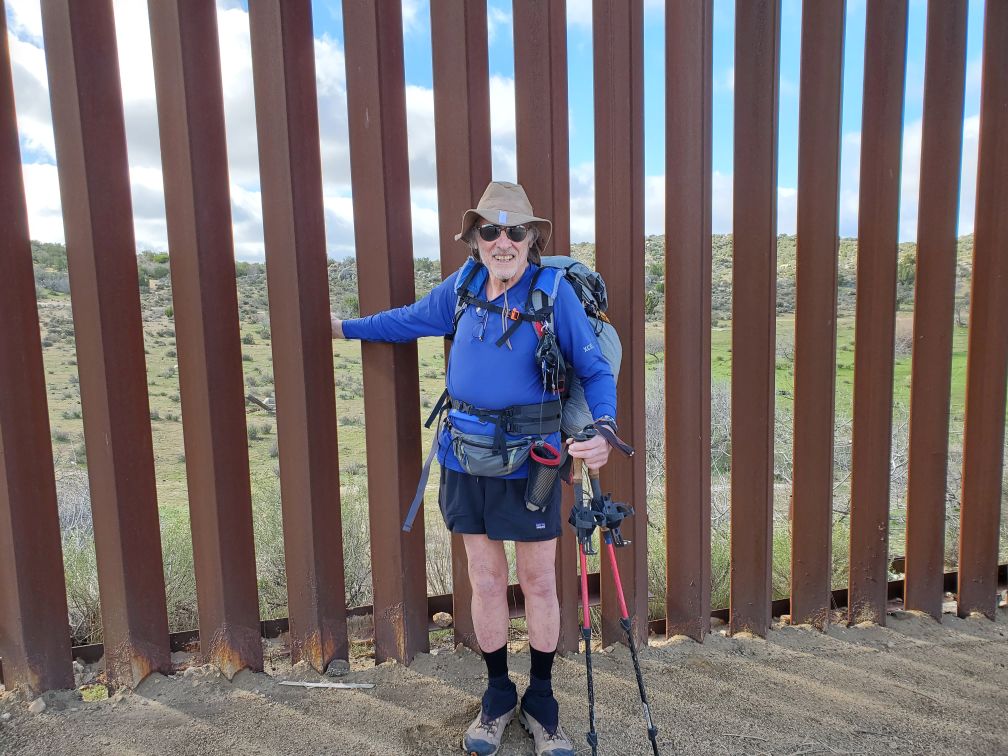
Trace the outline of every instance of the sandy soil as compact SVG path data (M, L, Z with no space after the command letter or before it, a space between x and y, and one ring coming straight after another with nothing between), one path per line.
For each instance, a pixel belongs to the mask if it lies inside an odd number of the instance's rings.
M799 756L815 754L1008 754L1008 610L1000 609L996 621L946 615L942 623L908 612L893 612L886 627L834 625L825 633L802 627L777 626L766 639L725 636L721 627L701 645L686 639L654 640L641 656L662 754L765 754ZM392 663L367 667L359 662L341 681L374 683L370 690L303 689L279 685L280 679L322 679L308 669L276 666L274 675L242 672L229 682L210 667L193 667L172 677L154 675L133 691L119 691L109 699L83 703L79 690L45 694L46 710L33 715L27 699L9 692L0 695L0 754L58 754L454 754L463 729L477 713L485 672L479 656L465 650L438 649L418 657L409 668ZM617 646L593 653L601 754L650 754L629 652ZM554 677L563 723L585 754L586 690L582 657L558 659ZM508 728L500 754L531 754L531 742L516 722ZM512 674L521 690L528 676L528 654L520 651L511 657Z

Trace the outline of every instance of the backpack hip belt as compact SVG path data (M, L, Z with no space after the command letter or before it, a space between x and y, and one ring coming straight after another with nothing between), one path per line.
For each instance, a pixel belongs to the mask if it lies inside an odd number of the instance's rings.
M482 409L451 397L446 388L424 424L428 429L447 408L453 408L476 417L485 422L491 422L495 425L494 442L494 452L506 456L505 432L517 435L547 435L560 431L562 411L562 405L559 399L536 404L514 405L501 410ZM402 528L404 532L410 532L419 509L429 476L431 465L438 449L440 432L435 432L431 448L423 465L416 494L410 506Z

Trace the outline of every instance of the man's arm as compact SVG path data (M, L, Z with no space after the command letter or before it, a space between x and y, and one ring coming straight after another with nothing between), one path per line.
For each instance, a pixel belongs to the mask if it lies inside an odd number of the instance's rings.
M425 336L440 336L450 333L453 326L455 305L457 298L454 289L455 275L452 275L419 301L409 305L380 312L373 315L343 320L331 313L332 338L358 339L368 341L395 342L409 342Z

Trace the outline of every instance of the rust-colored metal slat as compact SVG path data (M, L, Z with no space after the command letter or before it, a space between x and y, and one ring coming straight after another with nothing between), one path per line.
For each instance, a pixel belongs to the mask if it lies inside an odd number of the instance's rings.
M814 1L803 4L798 173L793 465L791 583L792 622L825 627L829 617L831 590L833 455L835 388L840 136L845 0Z
M596 192L596 265L611 291L620 293L610 301L609 315L621 338L623 348L621 376L618 386L618 418L622 437L640 452L630 460L615 452L602 471L603 490L612 492L616 500L631 502L637 513L624 524L623 534L634 543L616 553L627 607L635 621L634 633L639 642L647 643L647 522L645 468L644 321L642 304L644 299L643 16L642 0L595 0L593 8ZM624 640L615 585L607 560L603 557L602 603L602 639L606 644Z
M331 337L319 128L311 6L309 0L263 0L249 5L266 257L267 261L274 376L276 381L278 438L292 660L305 660L321 672L333 658L347 659L348 649L333 358Z
M546 3L536 0L513 0L515 62L516 135L518 180L525 189L536 212L552 220L553 230L550 254L570 255L569 127L568 120L566 0L556 0Z
M780 0L760 0L737 6L735 54L735 133L733 237L732 372L732 415L730 616L729 631L765 635L770 623L773 504L773 461L776 283L776 205Z
M152 672L169 668L167 619L137 269L123 112L112 5L108 0L85 3L45 0L42 4L43 27L70 278L105 645L115 652L106 655L106 671L113 680L135 685Z
M547 254L570 255L569 171L566 14L566 0L544 3L533 0L516 0L513 4L515 59L516 136L518 181L525 189L537 214L553 221L553 236ZM566 528L557 543L555 572L560 609L560 631L557 648L562 654L577 651L580 638L579 585L575 568L578 561L576 539ZM563 486L562 512L569 512L573 504L573 493L571 487Z
M220 61L215 8L212 4L151 0L149 9L163 168L191 527L199 614L202 657L230 677L243 668L262 669L244 398Z
M710 380L712 212L712 80L713 0L671 4L666 7L666 64L665 327L666 541L667 585L665 599L667 635L685 634L700 642L710 629L710 529L711 481L710 458Z
M411 303L415 297L407 146L401 6L397 3L374 3L363 0L344 0L343 7L352 185L361 313L370 313ZM375 616L376 662L392 658L407 663L430 646L427 628L424 530L420 527L405 535L399 526L413 497L421 466L418 361L416 343L392 344L362 343L365 410L368 418L366 438Z
M912 367L906 538L905 608L926 612L939 621L942 614L949 417L952 357L953 314L956 277L957 230L966 60L967 0L929 0L928 9L918 220Z
M850 534L849 622L872 621L885 625L888 569L888 532L896 279L901 147L907 40L907 0L869 4L866 22L863 107L861 139L852 450Z
M440 244L441 273L445 278L462 265L468 254L466 246L454 240L463 213L473 206L491 178L489 79L487 16L486 4L464 0L444 0L430 4ZM462 536L451 536L453 589L453 628L455 641L478 651L471 613L471 587L468 574L468 563ZM451 342L446 340L446 357Z
M1008 373L1008 3L991 1L986 4L980 118L979 147L969 339L959 555L958 615L965 616L976 611L994 619L996 611L997 569L1005 423L1006 377Z
M0 655L4 660L4 682L9 689L24 688L33 693L74 686L67 628L67 609L45 382L26 205L23 183L4 3L0 0L0 228L0 307L0 351Z

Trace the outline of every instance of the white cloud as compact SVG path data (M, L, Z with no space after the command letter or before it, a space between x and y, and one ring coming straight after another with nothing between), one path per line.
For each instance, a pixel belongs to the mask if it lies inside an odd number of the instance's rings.
M7 0L9 35L31 231L34 238L59 241L63 236L48 90L37 1ZM115 7L137 245L141 248L166 248L163 187L146 4L117 0ZM218 0L218 18L236 256L243 259L263 259L262 216L247 13L234 2ZM325 35L315 40L315 48L327 247L333 257L354 253L344 51L334 38ZM406 89L414 253L437 256L438 240L433 93L429 88L409 84ZM495 75L490 81L492 166L495 179L516 180L514 79ZM904 137L901 197L900 238L916 237L920 139L919 121L908 125ZM595 239L594 169L590 162L571 167L571 239L577 241ZM857 235L860 133L843 135L841 165L840 234ZM978 119L974 114L965 121L959 234L969 233L973 227ZM716 233L730 232L732 219L732 176L715 172L712 178L713 228ZM645 178L645 231L650 234L664 231L664 176ZM796 190L781 186L778 191L779 231L794 232ZM590 27L591 0L568 0L568 24ZM487 15L490 35L512 23L507 11L491 7ZM404 26L422 22L420 5L412 0L404 11ZM726 68L716 76L715 87L731 90L735 71ZM968 91L979 86L979 64L973 62L967 72ZM648 14L658 10L648 4Z
M962 172L957 236L973 233L975 219L975 209L979 139L979 114L966 118L964 125L962 160Z
M420 5L419 0L402 0L402 18L404 34L422 29L424 25L424 19L420 13Z
M489 7L487 16L488 30L488 42L492 46L500 34L509 34L512 32L513 20L511 15L502 9L497 7Z
M840 237L856 237L858 225L861 132L849 132L842 135L841 143L840 183L839 202L839 221L838 228Z
M567 0L566 8L567 22L568 27L576 26L590 30L592 27L592 0Z
M42 34L41 8L38 0L4 0L7 11L7 24L9 34L21 38L26 38L35 43L41 44Z
M922 121L919 119L904 126L901 162L899 226L899 240L908 241L916 238L918 219L919 182L920 174L922 127Z
M777 226L776 230L777 234L796 234L797 200L797 189L790 187L779 187L777 191L777 217L776 222Z
M735 74L734 65L714 75L713 85L715 92L734 92Z
M491 148L492 152L492 172L494 180L517 181L516 146L515 85L513 78L494 75L490 79Z

